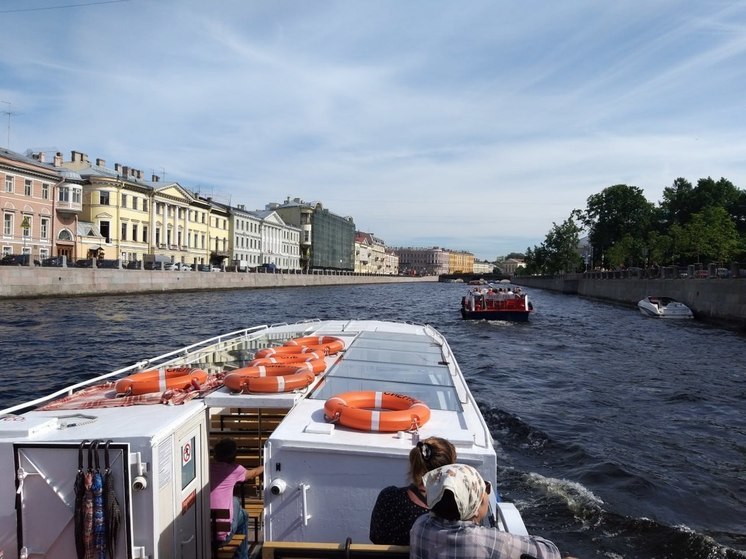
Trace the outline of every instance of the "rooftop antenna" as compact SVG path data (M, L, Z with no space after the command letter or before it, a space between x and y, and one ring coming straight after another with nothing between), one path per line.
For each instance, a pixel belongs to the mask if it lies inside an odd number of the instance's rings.
M11 115L14 114L11 110L12 103L6 101L0 100L0 102L8 105L8 110L3 112L3 114L6 114L8 118L7 133L7 146L6 144L7 149L10 149L10 141L11 119Z

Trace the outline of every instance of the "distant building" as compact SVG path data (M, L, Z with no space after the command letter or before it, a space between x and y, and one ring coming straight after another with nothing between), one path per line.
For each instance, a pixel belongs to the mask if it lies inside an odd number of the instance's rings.
M276 211L284 222L300 229L300 263L303 271L327 269L355 271L355 225L352 218L337 215L324 208L320 202L305 202L298 198L292 200L288 197L283 204L273 203L267 204L266 209Z
M447 250L437 247L428 248L412 247L399 247L394 250L399 258L399 268L401 273L416 275L440 275L449 273L450 254Z
M359 273L374 274L390 274L390 270L386 270L386 247L384 241L376 237L372 233L356 232L355 241L355 272Z
M525 268L525 262L522 260L513 259L511 258L498 262L498 266L503 274L510 276L515 275L517 268Z
M478 274L492 274L495 267L495 264L485 261L479 261L475 260L473 264L473 273Z
M464 251L449 251L449 271L446 273L457 274L463 274L472 273L474 270L474 254Z

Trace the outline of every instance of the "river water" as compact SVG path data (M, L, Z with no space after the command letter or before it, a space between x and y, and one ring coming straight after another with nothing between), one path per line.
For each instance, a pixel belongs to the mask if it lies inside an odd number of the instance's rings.
M530 291L535 310L529 324L461 320L458 310L464 285L430 283L275 289L0 301L1 408L61 387L218 334L253 325L311 318L362 318L402 320L431 324L446 336L498 443L498 479L503 498L517 503L531 532L550 538L562 549L582 558L667 559L746 558L746 336L694 321L661 321L643 317L633 308L539 290Z

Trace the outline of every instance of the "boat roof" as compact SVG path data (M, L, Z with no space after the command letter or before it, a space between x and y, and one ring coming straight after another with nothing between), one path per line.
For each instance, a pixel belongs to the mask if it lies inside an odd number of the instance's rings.
M19 427L17 422L0 422L0 437L39 437L42 431L60 431L51 438L64 438L65 425L76 425L74 437L105 438L125 424L131 436L156 436L203 407L292 408L305 399L307 409L298 417L311 417L314 423L323 424L323 402L333 395L350 391L386 391L404 394L425 402L431 409L431 420L419 430L422 437L432 434L458 441L478 442L479 446L492 447L491 436L473 400L445 338L428 325L381 321L337 320L327 321L314 320L290 324L263 325L218 336L72 386L29 403L5 410L1 413L23 412L28 429ZM331 336L344 340L345 348L341 355L327 356L327 374L318 377L310 387L301 391L271 394L235 394L215 383L201 392L178 395L172 405L163 405L162 394L123 398L114 394L114 380L131 373L154 368L186 365L199 367L214 375L244 366L259 348L276 345L300 336ZM334 439L342 441L349 430L339 427ZM287 428L295 429L292 417Z

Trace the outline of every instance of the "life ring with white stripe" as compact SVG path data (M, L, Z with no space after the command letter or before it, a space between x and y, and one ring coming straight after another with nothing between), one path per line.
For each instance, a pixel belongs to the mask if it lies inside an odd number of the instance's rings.
M324 413L327 420L356 430L379 432L391 432L415 429L425 424L430 418L430 408L423 402L407 395L388 392L364 391L360 392L345 392L329 398L324 405Z
M301 363L285 365L279 364L272 364L247 367L230 372L224 377L223 382L225 386L234 392L274 393L287 392L307 387L312 383L316 375L324 369L319 369L320 365L314 365L314 362ZM316 360L321 362L325 368L324 360Z
M299 363L317 360L323 360L325 356L324 352L320 351L292 354L276 354L266 357L259 357L250 362L248 366L252 366L258 364L276 363L280 364Z
M322 353L326 355L329 353L324 346L286 346L278 346L260 349L255 353L254 357L259 358L288 355L294 355L308 353Z
M333 355L345 349L344 341L340 338L331 336L310 336L305 337L295 338L287 341L282 345L287 346L302 346L306 347L321 346L328 348L327 354Z
M198 388L207 380L208 374L203 370L190 367L173 367L156 369L135 373L117 381L115 385L116 394L131 395L139 395L176 389Z

